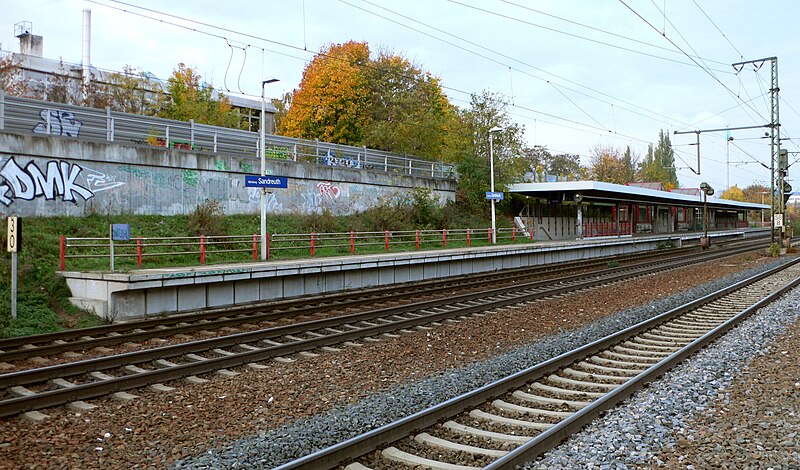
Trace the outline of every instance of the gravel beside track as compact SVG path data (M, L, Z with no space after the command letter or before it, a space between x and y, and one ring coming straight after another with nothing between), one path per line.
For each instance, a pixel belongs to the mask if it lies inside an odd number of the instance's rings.
M689 275L688 271L679 275L675 272L667 274L665 279L654 276L639 282L626 283L624 289L593 291L591 296L574 296L580 300L568 297L560 300L548 310L562 314L561 322L574 328L500 354L488 360L482 359L478 362L409 384L401 384L383 392L374 394L352 405L337 408L329 413L300 420L290 425L241 439L220 449L209 450L201 455L175 463L174 468L219 468L254 467L269 468L341 441L367 430L400 418L599 338L730 284L751 274L756 270L746 270L661 299L653 299L651 295L665 286L660 283L674 284ZM631 293L642 295L637 300L651 299L649 304L639 306L608 316L601 316L597 321L581 326L567 324L566 316L573 315L579 316L602 309L615 299L637 297ZM716 262L716 268L725 270L726 262ZM777 262L768 262L759 267L758 272ZM702 278L703 268L690 270ZM539 303L535 306L539 311L545 303ZM515 310L517 315L523 313L525 308ZM551 329L558 330L559 326L550 324ZM485 326L479 332L492 331ZM463 338L469 338L465 330Z
M800 468L800 399L800 366L797 360L800 352L800 288L796 288L776 302L762 309L729 333L628 400L526 468L537 469L562 468L628 468L651 467L688 468ZM780 342L774 343L788 328L792 333ZM727 388L736 380L733 389Z
M64 407L43 410L52 417L40 423L30 423L18 417L0 420L0 462L12 468L146 468L151 467L206 468L272 467L436 403L607 334L748 276L756 264L758 272L778 262L748 253L588 292L509 309L482 317L438 327L311 358L302 358L291 364L268 363L268 368L257 372L242 368L238 377L205 376L212 381L201 385L167 384L179 387L171 392L156 392L144 389L132 391L141 398L125 403L108 398L90 401L100 407L82 414Z

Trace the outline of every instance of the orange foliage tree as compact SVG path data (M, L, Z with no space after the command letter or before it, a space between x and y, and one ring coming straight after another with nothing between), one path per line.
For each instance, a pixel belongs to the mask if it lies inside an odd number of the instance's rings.
M289 109L281 119L278 128L279 133L289 136L355 145L396 152L447 159L452 148L450 132L458 126L458 113L443 92L438 78L431 75L401 56L383 50L373 60L367 43L350 41L346 43L330 45L323 49L306 68L300 86L293 92L290 103L286 99L283 104L289 104Z
M344 44L332 44L322 50L305 68L300 86L293 93L291 106L286 114L280 121L279 133L287 136L310 139L318 138L330 142L357 145L363 143L367 112L369 90L363 68L369 61L369 49L366 43L350 41Z

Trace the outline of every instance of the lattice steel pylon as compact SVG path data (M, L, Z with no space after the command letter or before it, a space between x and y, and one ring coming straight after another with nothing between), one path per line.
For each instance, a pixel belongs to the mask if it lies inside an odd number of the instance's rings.
M778 65L777 57L769 57L760 59L740 62L732 64L737 73L747 64L753 64L755 71L759 70L765 62L769 61L771 65L770 109L770 134L771 142L770 146L771 154L771 160L770 169L771 173L770 182L770 192L772 196L770 200L771 214L771 242L775 243L775 213L784 214L785 210L783 199L783 185L784 181L782 176L783 172L787 168L781 168L780 159L780 132L779 109ZM776 182L780 191L778 199L778 209L776 212L775 201L776 198L775 193ZM778 171L776 174L776 161L778 164ZM783 225L780 232L783 233Z

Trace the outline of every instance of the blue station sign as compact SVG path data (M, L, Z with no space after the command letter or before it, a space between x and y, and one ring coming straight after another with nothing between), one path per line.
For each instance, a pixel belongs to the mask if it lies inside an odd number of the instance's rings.
M266 175L268 176L249 175L245 175L245 187L272 188L288 188L288 177Z
M504 198L504 193L502 192L494 192L488 191L485 198L488 200L503 200Z

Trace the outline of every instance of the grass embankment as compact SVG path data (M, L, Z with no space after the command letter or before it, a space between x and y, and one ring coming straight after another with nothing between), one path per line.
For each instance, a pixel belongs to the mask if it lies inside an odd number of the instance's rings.
M80 217L26 217L23 224L22 245L18 266L18 319L11 320L10 293L11 265L10 254L5 253L0 264L0 337L21 336L98 325L104 321L91 313L78 309L69 302L70 292L63 278L55 274L59 267L59 239L61 235L73 238L108 237L110 223L131 224L131 235L151 238L164 237L195 236L200 233L222 235L251 235L259 230L259 215L241 215L223 216L212 206L201 205L194 214L179 216L164 216L122 215L112 216L92 215ZM432 214L418 213L416 204L411 209L397 212L378 210L352 216L333 216L329 214L269 216L269 233L287 233L375 231L390 227L399 230L445 227L488 227L488 221L467 216L454 216L440 210ZM109 270L108 248L104 246L91 249L68 249L68 254L97 254L97 259L67 259L67 270ZM234 246L220 245L209 247L206 264L252 261L252 253L220 251L227 249L247 249L247 243ZM198 254L181 256L151 256L144 259L143 268L199 264ZM271 260L309 257L309 249L273 250ZM317 249L317 256L349 254L348 241L343 246ZM136 257L116 258L116 271L125 271L136 268ZM197 251L197 244L191 246L159 246L158 251ZM371 246L358 246L357 254L385 251L381 242ZM405 246L393 244L390 251L414 250L413 241ZM462 246L464 241L448 240L448 248ZM484 235L475 237L473 245L486 243ZM128 249L118 246L116 254L131 253L130 244ZM498 220L499 226L508 228L510 221ZM420 223L419 217L428 217L433 223ZM5 246L5 230L1 230L0 243ZM442 246L432 243L423 248L436 249Z

